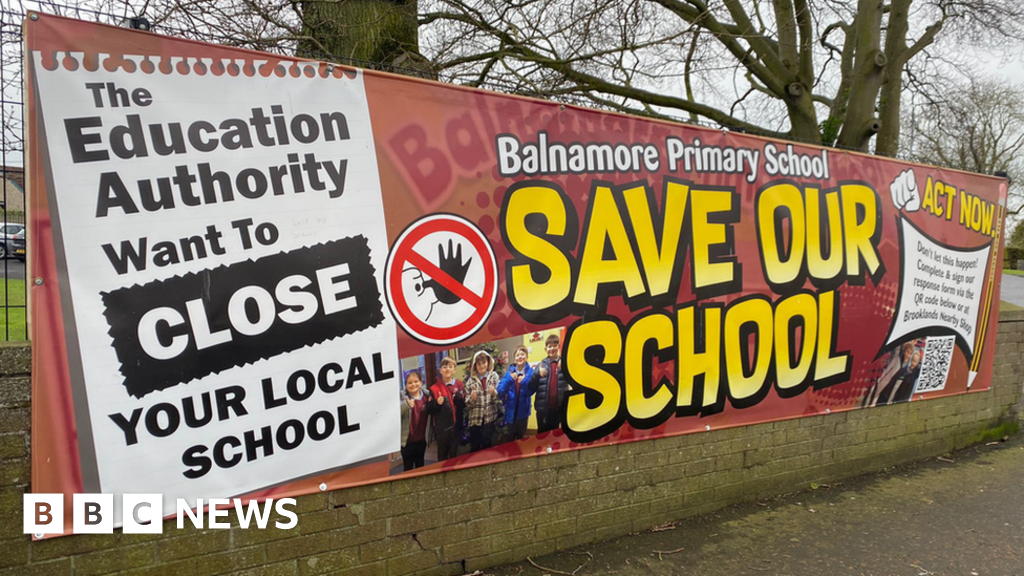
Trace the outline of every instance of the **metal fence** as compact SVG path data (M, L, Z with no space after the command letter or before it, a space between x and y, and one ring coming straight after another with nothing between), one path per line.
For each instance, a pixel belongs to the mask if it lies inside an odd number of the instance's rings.
M2 138L0 142L0 177L3 181L0 189L0 271L3 277L0 286L2 310L0 317L0 340L27 340L26 271L23 254L16 258L12 253L12 235L17 230L23 230L26 223L25 211L24 134L24 106L22 96L23 58L21 18L22 14L4 9L0 14L0 86L2 93L0 100L0 116L2 120Z

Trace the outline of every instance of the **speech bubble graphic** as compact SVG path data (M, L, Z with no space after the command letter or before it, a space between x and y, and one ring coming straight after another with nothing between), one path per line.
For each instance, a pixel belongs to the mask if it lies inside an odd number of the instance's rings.
M974 249L957 249L942 244L927 236L906 218L899 218L901 257L900 287L895 317L883 350L910 337L952 335L968 360L973 357L978 319L987 264L991 248L991 242Z

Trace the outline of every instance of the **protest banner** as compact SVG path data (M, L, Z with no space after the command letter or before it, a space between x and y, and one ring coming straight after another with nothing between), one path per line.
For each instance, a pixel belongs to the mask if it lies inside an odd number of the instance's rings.
M616 114L340 66L193 42L43 15L27 22L30 215L30 318L33 347L33 492L164 493L165 501L232 496L276 498L579 448L987 390L991 381L1007 188L1006 180L824 148Z

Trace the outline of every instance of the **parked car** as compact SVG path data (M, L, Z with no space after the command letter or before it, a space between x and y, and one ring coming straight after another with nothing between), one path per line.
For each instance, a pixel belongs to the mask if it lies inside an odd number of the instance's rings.
M11 242L16 234L25 230L25 224L9 223L7 224L0 225L0 236L3 240L0 244L0 259L9 257L12 252Z
M22 262L26 261L26 232L23 228L21 231L15 234L9 242L11 247L11 252L15 258Z

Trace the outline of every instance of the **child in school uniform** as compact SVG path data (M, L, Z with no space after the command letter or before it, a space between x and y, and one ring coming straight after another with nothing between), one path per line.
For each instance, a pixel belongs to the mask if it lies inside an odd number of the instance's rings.
M419 373L414 371L406 375L405 388L401 401L402 448L403 466L404 472L423 466L426 447L426 434L428 417L427 408L431 400L430 392L423 387L422 379Z
M461 439L465 400L463 382L455 378L456 366L455 360L450 357L446 357L441 360L440 367L440 381L434 384L430 389L434 400L428 404L427 410L433 420L434 432L437 449L438 461L442 461L456 456Z
M465 409L467 430L472 451L488 448L492 446L495 429L501 409L497 391L499 380L498 374L493 371L493 359L486 351L480 350L474 356L471 363L472 375L467 379L465 391L466 403Z
M534 370L530 383L531 390L536 393L535 400L539 433L550 431L559 427L560 423L561 408L569 387L565 377L560 356L561 349L559 335L552 334L546 339L545 346L547 357L539 362Z

